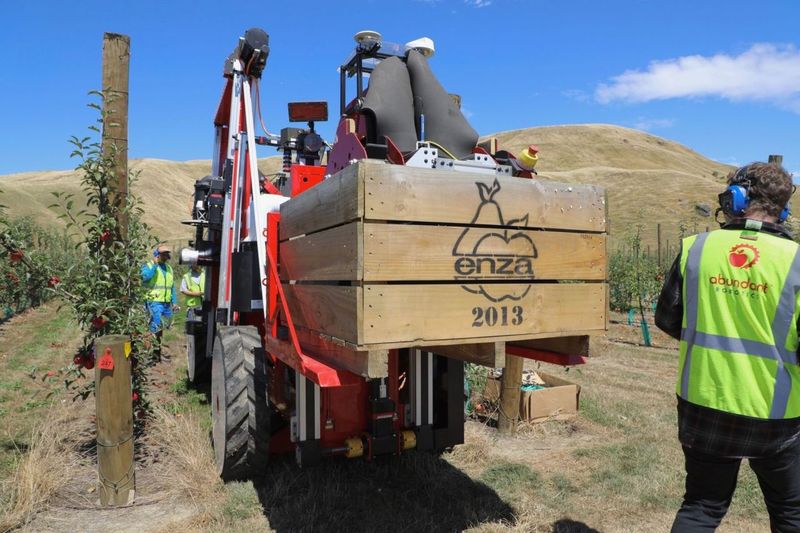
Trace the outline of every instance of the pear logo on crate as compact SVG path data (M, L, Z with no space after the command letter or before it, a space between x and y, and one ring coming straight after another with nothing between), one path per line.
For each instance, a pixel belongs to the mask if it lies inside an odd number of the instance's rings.
M491 186L476 181L480 202L469 227L465 228L455 243L453 250L455 279L464 281L473 280L489 281L500 280L528 280L534 277L533 261L538 255L537 249L532 239L521 229L527 226L529 214L513 219L505 220L501 207L496 198L502 189L500 183L495 179ZM518 285L494 283L484 283L479 285L461 285L464 290L477 294L481 294L492 302L497 303L508 300L519 301L530 291L530 283L523 288ZM487 226L506 226L501 228Z

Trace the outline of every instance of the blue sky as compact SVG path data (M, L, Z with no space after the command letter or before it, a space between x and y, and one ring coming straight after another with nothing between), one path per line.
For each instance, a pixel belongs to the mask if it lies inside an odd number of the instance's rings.
M86 107L88 90L100 88L102 34L107 31L129 34L132 40L130 117L130 156L179 160L211 158L212 119L222 87L221 65L242 32L258 25L270 34L271 53L262 84L262 104L268 129L277 130L287 125L287 101L328 99L334 117L338 107L338 65L353 47L352 34L361 29L379 30L387 41L402 43L421 36L431 37L437 45L432 67L449 91L460 93L472 124L482 133L533 126L578 123L608 123L641 128L682 143L716 160L734 164L763 159L770 153L783 153L788 170L800 172L800 1L639 1L409 0L212 2L208 1L64 2L0 0L0 63L1 67L0 173L70 168L68 136L84 134L95 115ZM329 122L321 131L330 139L335 123ZM265 148L259 156L274 155Z

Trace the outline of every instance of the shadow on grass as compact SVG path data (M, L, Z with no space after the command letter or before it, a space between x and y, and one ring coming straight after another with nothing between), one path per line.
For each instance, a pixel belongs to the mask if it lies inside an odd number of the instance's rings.
M562 519L552 524L552 533L600 533L599 531L586 525L585 523L568 519Z
M184 378L180 381L183 381L185 388L187 392L177 391L177 394L185 394L190 391L195 393L195 397L190 399L190 401L206 404L210 404L211 398L211 385L210 378L199 381L196 383L190 383L187 378Z
M513 509L485 484L475 481L443 459L423 452L416 452L397 457L384 457L371 462L361 460L331 459L311 468L299 469L291 456L277 457L272 461L264 480L255 484L263 510L272 528L279 532L326 531L336 532L375 531L399 532L408 531L459 531L488 522L516 523Z
M13 438L10 437L6 439L0 440L0 453L14 453L23 454L27 453L30 447L29 443L15 441Z

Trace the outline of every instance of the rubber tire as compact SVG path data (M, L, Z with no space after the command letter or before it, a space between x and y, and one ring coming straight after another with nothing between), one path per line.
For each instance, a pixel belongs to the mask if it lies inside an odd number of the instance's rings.
M187 380L192 384L196 385L208 382L210 375L211 360L205 356L205 340L200 336L200 342L197 341L198 337L197 335L186 334L187 352Z
M212 437L216 465L218 473L224 481L251 479L263 476L268 460L270 429L270 413L267 398L266 360L257 328L250 326L218 326L214 340L212 365L211 405L212 409Z

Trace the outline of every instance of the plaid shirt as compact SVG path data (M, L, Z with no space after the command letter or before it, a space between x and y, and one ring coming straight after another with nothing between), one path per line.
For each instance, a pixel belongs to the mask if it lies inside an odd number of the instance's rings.
M782 450L800 438L800 418L791 419L769 420L758 419L730 413L693 404L678 397L678 415L679 439L682 445L710 455L726 457L759 457L772 455ZM683 281L680 269L680 252L666 278L657 306L655 320L657 326L676 339L680 339L683 312L682 289ZM787 238L791 238L783 226L764 223L762 230ZM726 230L745 226L744 222L738 220L725 226Z
M693 404L678 397L678 417L679 439L682 445L706 454L725 457L761 457L773 455L789 446L800 437L800 419L762 420L734 414Z

